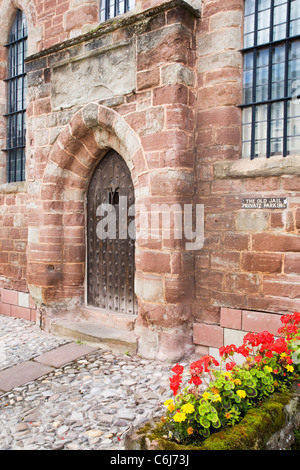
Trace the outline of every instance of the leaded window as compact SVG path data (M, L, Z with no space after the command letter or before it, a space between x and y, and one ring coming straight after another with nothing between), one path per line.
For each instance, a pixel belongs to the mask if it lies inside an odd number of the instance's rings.
M119 15L127 12L133 9L135 5L135 0L101 0L100 7L100 21L103 22L111 18L115 17Z
M7 182L25 181L25 158L26 106L26 95L27 85L24 62L27 54L27 35L28 35L26 18L22 10L18 10L11 30L8 44L4 46L8 48L8 75L6 80L7 84L7 113L5 114L7 121L7 131L6 148L4 149L7 153L7 163L6 168Z
M243 101L242 154L244 158L267 157L278 155L300 154L300 26L300 0L245 0L244 25L244 42L243 49L244 59L243 82Z

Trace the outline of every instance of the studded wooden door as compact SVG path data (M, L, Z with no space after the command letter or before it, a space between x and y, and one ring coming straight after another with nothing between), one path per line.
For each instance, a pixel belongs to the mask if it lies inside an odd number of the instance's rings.
M128 208L134 204L134 188L129 170L125 162L117 152L110 150L100 162L93 175L89 186L87 204L87 301L89 305L120 313L137 314L137 304L134 292L135 254L135 243L131 231L126 229L134 225L134 215L128 215Z

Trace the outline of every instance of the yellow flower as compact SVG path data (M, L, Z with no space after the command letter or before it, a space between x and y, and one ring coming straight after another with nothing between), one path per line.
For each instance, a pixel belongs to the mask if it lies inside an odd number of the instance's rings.
M164 404L166 407L169 406L172 402L173 404L173 399L169 399L165 401Z
M221 375L226 376L230 378L231 378L231 373L227 371L228 372L225 372Z
M210 395L208 392L204 392L203 395L202 395L205 400L209 400L208 399Z
M173 401L173 399L169 399L165 401L164 404L170 412L174 411L175 407L175 405Z
M292 372L294 371L294 367L290 365L287 365L286 367L287 371Z
M287 354L283 352L283 353L280 354L281 359L282 358L287 357Z
M195 410L194 406L192 404L188 403L183 405L182 406L181 408L182 410L185 414L190 414L194 412Z
M243 390L237 390L237 392L236 392L239 397L241 398L245 398L246 396L246 392Z
M215 397L215 401L221 401L221 399L220 395L216 395Z
M174 415L173 420L176 422L180 422L185 421L186 417L186 414L184 413L179 412Z
M240 379L235 379L234 381L235 385L241 385L242 383Z
M190 426L187 430L187 432L189 435L193 434L193 428L191 427Z
M271 367L267 366L265 366L265 369L270 372L274 371L273 370Z

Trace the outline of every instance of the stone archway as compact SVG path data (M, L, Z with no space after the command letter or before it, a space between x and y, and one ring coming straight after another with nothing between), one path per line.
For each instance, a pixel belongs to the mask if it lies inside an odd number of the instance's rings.
M77 112L58 137L50 153L48 163L45 170L41 190L40 210L29 213L28 262L28 283L31 294L38 306L71 308L82 304L84 299L85 259L85 196L90 179L97 164L109 149L113 149L123 157L131 173L133 183L137 194L140 189L139 173L147 171L147 167L138 137L120 115L111 109L94 103L90 103Z
M94 170L109 149L113 149L121 155L130 171L135 193L136 205L150 205L157 200L156 193L152 194L153 184L140 139L127 122L116 111L96 103L90 103L77 112L60 134L52 148L45 170L41 186L40 199L35 199L35 208L28 211L28 224L27 275L29 291L39 309L44 312L45 320L51 311L76 309L84 304L86 247L85 240L85 196ZM158 251L150 249L138 238L138 248L135 255L135 290L138 300L138 314L134 323L134 331L137 337L139 351L143 356L163 359L178 358L190 352L192 348L192 331L191 327L193 294L193 254L183 252L177 245L178 240L167 240L167 245ZM169 196L163 194L160 200L169 202ZM173 198L182 200L182 196L176 193ZM176 246L176 253L171 251ZM179 240L181 246L184 240Z

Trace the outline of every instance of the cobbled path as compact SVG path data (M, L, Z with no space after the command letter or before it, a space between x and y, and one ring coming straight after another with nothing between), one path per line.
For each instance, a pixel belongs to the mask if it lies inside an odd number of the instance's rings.
M0 394L0 450L124 450L124 437L127 431L142 422L156 417L162 414L163 402L171 396L169 381L171 364L144 359L140 357L114 353L108 350L98 349L91 353L61 367L34 381ZM0 315L0 371L29 360L69 342L39 329L37 325L23 320Z

